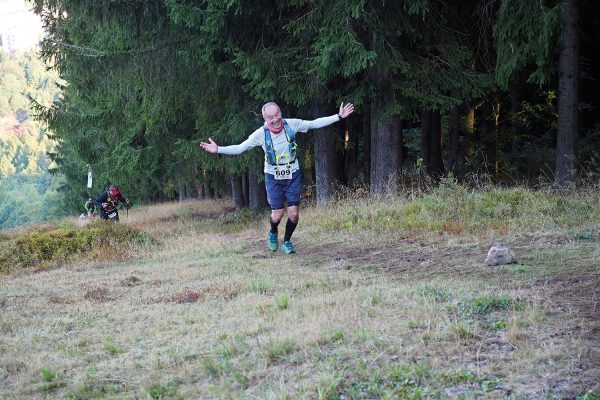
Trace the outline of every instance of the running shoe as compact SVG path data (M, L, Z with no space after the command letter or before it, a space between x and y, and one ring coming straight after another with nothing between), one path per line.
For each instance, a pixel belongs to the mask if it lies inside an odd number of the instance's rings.
M281 246L281 250L287 255L294 253L296 253L292 244L291 241L285 241Z
M269 250L274 251L276 251L278 247L278 238L276 233L269 232L268 242L268 246Z

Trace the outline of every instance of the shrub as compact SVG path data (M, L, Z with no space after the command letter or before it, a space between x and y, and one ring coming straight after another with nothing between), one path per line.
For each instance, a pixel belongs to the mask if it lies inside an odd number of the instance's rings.
M129 249L131 244L138 243L141 233L127 225L111 223L103 221L97 221L81 227L67 226L55 226L49 225L36 228L13 237L7 236L0 237L0 272L5 274L21 269L45 269L62 262L81 258L110 259L121 256Z

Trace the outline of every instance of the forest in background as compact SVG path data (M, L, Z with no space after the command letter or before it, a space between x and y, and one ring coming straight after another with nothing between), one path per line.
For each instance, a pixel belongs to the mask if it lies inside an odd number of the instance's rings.
M66 82L59 99L49 106L35 103L35 111L59 142L50 155L65 180L61 189L66 209L79 210L83 199L99 192L108 182L119 184L130 198L143 202L231 195L236 206L261 207L266 203L261 181L263 153L257 149L238 157L215 157L201 152L197 144L211 136L219 145L238 144L262 123L260 108L265 101L278 101L285 116L308 119L335 114L341 101L355 103L358 111L344 123L298 136L305 183L320 204L329 200L339 185L364 185L376 196L398 185L411 187L431 183L448 174L464 182L483 179L503 184L554 185L557 190L569 189L597 176L600 133L598 126L598 55L594 46L600 33L596 1L480 0L457 2L422 0L393 2L355 0L347 2L302 0L249 2L240 0L97 1L92 5L70 0L32 2L49 34L42 44L42 56ZM86 186L88 166L94 171L94 187L89 192Z
M46 153L53 151L55 143L48 135L42 124L32 118L30 107L31 98L35 98L41 104L49 106L59 91L57 84L58 76L55 71L48 71L44 64L34 52L14 52L8 53L0 52L0 230L24 224L35 223L53 219L64 215L59 188L64 183L59 174L53 174L49 171L53 166Z

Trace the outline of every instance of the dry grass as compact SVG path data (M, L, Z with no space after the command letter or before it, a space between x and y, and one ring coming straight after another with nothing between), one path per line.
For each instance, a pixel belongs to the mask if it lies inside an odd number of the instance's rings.
M197 201L191 200L178 202L159 204L137 208L132 208L129 212L127 222L135 226L152 226L157 229L160 229L160 223L167 222L181 222L201 218L213 218L219 215L226 209L231 206L230 199L217 199L213 200Z
M121 222L140 228L159 241L156 246L141 245L132 251L133 258L124 262L75 262L56 269L28 275L0 277L0 399L41 398L302 398L315 399L480 397L493 398L568 398L599 389L598 316L598 284L600 280L598 240L574 241L565 231L533 237L515 232L503 238L518 249L521 264L490 268L482 265L489 242L500 238L497 230L469 234L445 231L430 233L408 229L328 228L328 220L337 218L330 209L306 209L294 240L299 253L291 258L265 250L266 215L252 219L228 218L222 203L215 201L163 205L130 210L129 217ZM357 203L351 207L382 211L399 209L401 204ZM342 214L355 212L345 204Z

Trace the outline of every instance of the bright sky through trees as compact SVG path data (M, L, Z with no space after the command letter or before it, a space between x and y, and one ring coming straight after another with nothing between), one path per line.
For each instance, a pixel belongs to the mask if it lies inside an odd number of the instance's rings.
M31 5L24 0L0 0L0 46L5 52L17 50L22 51L36 46L43 32L42 24L40 18L36 14L31 11Z

